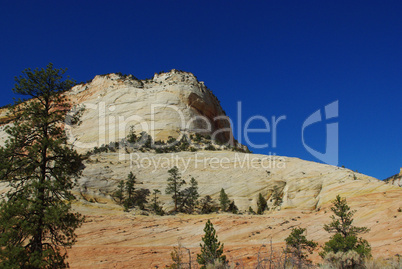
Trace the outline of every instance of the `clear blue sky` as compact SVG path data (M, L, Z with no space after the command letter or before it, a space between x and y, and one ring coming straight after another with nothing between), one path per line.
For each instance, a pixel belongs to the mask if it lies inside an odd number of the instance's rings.
M304 148L301 139L301 127L305 119L315 111L334 101L339 100L339 116L336 120L339 124L339 165L382 179L397 173L402 165L402 1L197 1L183 0L167 1L2 1L0 12L0 55L1 105L12 102L14 77L27 67L43 67L51 61L58 67L67 67L69 75L79 82L88 80L99 74L118 72L132 74L141 79L152 77L155 72L174 68L192 72L213 91L230 117L237 123L237 102L242 101L243 121L254 114L266 117L286 115L286 120L279 123L277 133L277 146L259 150L251 148L256 153L272 153L315 161L319 161ZM305 134L307 143L312 147L325 151L325 123L313 125ZM253 143L272 143L271 133L251 134ZM254 121L253 128L262 127L262 121Z

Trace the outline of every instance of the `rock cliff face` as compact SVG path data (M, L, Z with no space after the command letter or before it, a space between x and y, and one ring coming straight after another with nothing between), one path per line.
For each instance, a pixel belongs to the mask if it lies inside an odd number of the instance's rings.
M112 74L96 76L91 82L75 86L67 93L72 101L80 107L85 107L81 120L83 124L71 128L71 142L75 143L78 150L87 149L121 140L126 137L131 127L137 134L144 131L151 135L154 140L166 140L170 137L177 138L186 133L202 133L206 135L217 133L216 139L224 143L228 141L233 143L230 124L218 100L209 89L192 74L180 71L173 70L167 73L155 74L154 79L138 80L131 76Z

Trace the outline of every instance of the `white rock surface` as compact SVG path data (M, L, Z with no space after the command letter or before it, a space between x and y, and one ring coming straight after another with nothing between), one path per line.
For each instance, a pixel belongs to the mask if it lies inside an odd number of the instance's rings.
M198 152L185 152L161 154L149 153L135 153L131 155L122 153L104 153L91 156L87 162L82 176L79 181L80 187L76 189L77 196L80 192L88 200L94 197L99 203L109 203L113 200L110 195L117 189L117 183L121 180L125 180L129 172L133 172L142 184L137 186L138 188L159 189L162 193L161 200L167 209L171 209L173 205L170 196L164 193L169 175L167 170L175 165L180 169L183 179L188 183L193 176L198 182L201 196L210 195L218 202L219 192L223 187L230 199L234 200L240 210L247 210L250 205L256 210L257 199L260 192L267 200L269 205L272 210L296 208L306 210L314 210L334 199L337 194L347 197L352 197L364 194L398 189L374 178L354 172L348 169L306 161L295 158L239 153L227 151L200 151ZM272 195L274 188L279 188L284 202L278 207L273 206Z
M173 70L167 73L156 74L152 80L135 80L129 77L124 78L116 74L111 74L103 76L96 76L90 83L75 86L67 93L72 101L81 106L85 106L85 110L81 118L83 124L72 128L71 139L79 150L86 147L91 149L95 146L117 141L126 137L131 126L133 126L137 134L144 130L156 140L167 140L169 136L176 138L187 132L200 132L199 129L208 130L204 133L210 134L217 130L227 129L219 134L220 139L230 140L231 136L229 121L215 118L219 116L225 116L217 98L205 87L204 83L198 81L194 75L190 73Z

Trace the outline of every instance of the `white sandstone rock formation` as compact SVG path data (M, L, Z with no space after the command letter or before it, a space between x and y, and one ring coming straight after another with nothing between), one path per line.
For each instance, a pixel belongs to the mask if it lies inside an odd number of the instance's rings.
M118 182L125 179L129 172L133 172L142 183L141 188L158 189L163 193L161 199L167 209L172 207L171 198L164 193L169 169L175 165L179 167L184 180L188 181L193 177L198 181L201 196L210 195L217 198L222 187L241 210L247 210L249 206L256 207L256 200L260 192L268 200L271 210L294 208L310 210L316 210L339 194L348 197L364 193L383 192L397 188L386 184L374 178L353 172L347 169L305 161L295 158L284 157L246 154L229 151L210 151L184 152L157 154L152 151L127 153L123 148L116 152L92 154L85 162L85 168L74 193L83 200L92 200L99 203L113 204L112 194L116 189ZM133 77L119 74L98 75L90 82L76 86L66 93L72 102L79 108L85 107L81 118L82 124L67 128L71 141L77 150L83 153L101 145L125 139L131 126L138 133L144 131L150 134L154 140L166 140L171 136L176 138L187 132L192 133L216 134L219 141L229 141L233 139L229 122L216 97L191 73L173 70L167 73L157 74L150 80L138 80ZM0 130L0 143L4 143L6 136L2 129L7 120L4 109L0 114L0 120L3 124ZM282 199L275 205L274 192Z
M144 131L151 135L154 140L167 140L169 136L177 138L186 133L202 133L212 135L215 131L218 140L226 142L233 138L231 132L230 124L216 97L205 86L203 82L199 82L193 74L174 70L167 73L157 74L151 80L137 80L130 76L122 76L115 74L96 76L91 82L73 87L67 94L73 103L86 107L81 118L82 124L71 128L71 140L79 150L118 141L126 137L132 125L136 133Z

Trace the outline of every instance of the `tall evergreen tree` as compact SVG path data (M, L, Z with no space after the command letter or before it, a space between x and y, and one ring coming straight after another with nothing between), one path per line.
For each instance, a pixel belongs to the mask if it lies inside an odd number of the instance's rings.
M203 239L202 237L203 244L200 244L201 249L201 253L197 255L197 262L201 265L201 269L205 269L207 265L213 265L218 262L225 264L227 263L225 254L223 256L223 249L224 245L219 242L214 228L212 223L208 220L205 226L204 231L205 233Z
M365 227L356 227L352 225L354 212L347 204L346 199L337 195L336 199L333 202L331 209L335 215L331 215L332 222L323 226L325 230L330 233L335 233L328 242L326 242L320 255L324 257L330 252L336 253L341 252L355 251L362 257L371 257L371 248L369 243L364 239L357 235L368 232L370 230Z
M5 128L8 137L4 147L0 148L0 179L8 181L11 188L0 205L0 268L67 268L65 248L70 246L75 242L76 236L74 232L82 223L83 218L80 214L72 212L70 203L75 197L70 193L74 183L73 179L79 177L82 166L82 157L67 144L67 139L63 126L65 122L67 113L71 107L63 92L70 89L74 83L71 79L62 80L66 69L55 69L51 63L44 69L25 69L22 75L16 78L14 93L28 97L26 101L18 100L10 110L7 116L14 121ZM78 123L79 113L71 115L69 123Z
M222 188L220 192L219 200L221 209L222 211L227 212L229 208L230 202L230 201L227 194L226 194L224 189Z
M126 185L127 199L131 200L134 194L136 181L136 176L131 172L130 172L127 177Z
M181 198L180 192L181 188L185 183L185 181L181 179L181 177L177 167L175 165L172 169L168 170L169 175L171 176L167 179L168 183L166 190L165 189L166 194L172 194L172 198L174 202L174 210L172 211L177 212L178 210L178 206L180 202Z
M131 172L130 172L127 177L127 179L125 183L126 197L124 201L124 210L127 211L135 205L135 200L134 198L135 192L136 176Z

